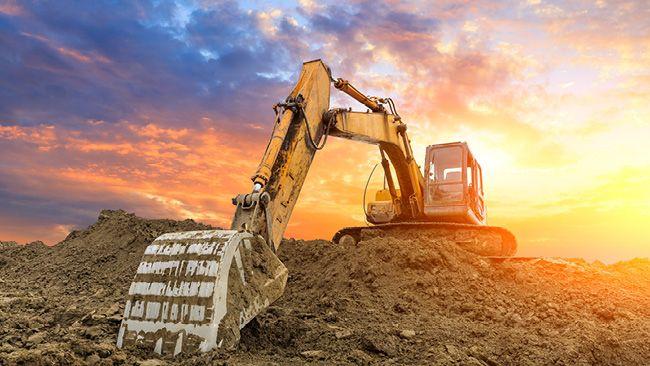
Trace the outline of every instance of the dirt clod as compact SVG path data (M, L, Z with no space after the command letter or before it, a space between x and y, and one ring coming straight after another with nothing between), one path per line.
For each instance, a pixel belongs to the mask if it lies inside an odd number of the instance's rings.
M414 337L415 337L416 333L414 330L406 329L408 330L403 330L399 332L399 336L404 339L410 339Z
M309 351L305 351L301 352L301 355L309 359L325 359L326 357L326 353L321 350L307 350Z
M343 339L351 337L353 335L352 331L351 331L347 329L342 329L335 332L335 337L338 339Z
M411 233L406 237L371 236L354 246L336 245L326 241L284 240L278 254L291 273L284 296L242 330L241 344L233 351L218 350L204 354L183 354L177 357L159 357L142 348L116 349L115 344L125 297L146 245L161 233L209 228L193 221L147 220L122 211L102 211L97 222L87 229L73 232L62 242L52 248L37 242L24 245L0 241L0 365L35 364L141 365L196 364L202 365L239 364L462 364L473 365L528 364L593 364L644 365L650 357L650 278L650 260L636 259L611 265L564 259L492 262L465 251L447 239L425 233Z

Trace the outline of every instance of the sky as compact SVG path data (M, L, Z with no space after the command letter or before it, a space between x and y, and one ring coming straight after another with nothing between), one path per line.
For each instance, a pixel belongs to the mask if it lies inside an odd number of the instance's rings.
M607 262L650 255L650 5L645 1L395 1L250 1L0 1L0 239L26 242L39 239L54 245L71 231L94 223L101 209L122 209L150 218L189 218L227 228L234 210L230 198L250 190L250 180L270 136L274 116L271 106L289 95L303 61L321 58L330 66L335 77L347 78L367 94L392 97L409 129L416 157L422 165L426 145L465 140L483 166L489 224L506 227L518 237L519 255L570 256ZM380 159L376 147L332 138L315 159L286 232L288 238L329 238L339 227L363 224L362 194L369 172ZM332 106L362 107L332 90ZM370 190L380 187L381 176L372 180Z

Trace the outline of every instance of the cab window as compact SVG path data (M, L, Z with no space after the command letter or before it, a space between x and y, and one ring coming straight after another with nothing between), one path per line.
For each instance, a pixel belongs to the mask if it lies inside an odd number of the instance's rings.
M429 178L435 182L462 182L462 149L459 147L451 147L447 148L439 149L434 150L430 159L429 174Z
M441 203L447 201L459 201L463 199L463 179L462 175L463 169L463 149L457 145L433 150L429 158L429 172L428 176L429 182L429 195L431 201Z

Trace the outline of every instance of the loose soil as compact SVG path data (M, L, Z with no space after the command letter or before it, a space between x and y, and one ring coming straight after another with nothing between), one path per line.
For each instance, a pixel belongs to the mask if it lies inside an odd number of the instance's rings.
M72 232L64 241L50 248L39 241L25 245L0 241L0 365L79 364L97 365L238 364L268 365L305 364L417 364L508 365L512 364L607 365L641 365L650 363L650 260L638 259L610 265L563 259L494 262L465 251L446 239L437 238L425 232L411 232L407 235L374 237L353 246L336 245L326 241L284 240L278 255L291 272L284 296L242 330L242 340L235 350L159 358L143 349L118 349L114 346L129 285L147 244L162 233L210 228L195 221L149 220L121 211L102 211L97 222L85 230Z

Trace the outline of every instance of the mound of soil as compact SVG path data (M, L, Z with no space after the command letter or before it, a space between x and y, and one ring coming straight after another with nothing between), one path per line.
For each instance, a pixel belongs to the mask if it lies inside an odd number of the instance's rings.
M164 364L458 364L488 365L507 364L602 364L645 365L650 357L650 264L646 258L609 265L573 260L554 259L491 261L465 251L447 239L435 237L423 231L397 237L373 237L354 246L343 246L324 241L284 240L278 255L291 272L284 296L245 328L239 346L234 350L160 358L141 349L120 350L114 346L127 291L146 245L161 233L209 228L194 221L146 220L121 211L102 211L98 222L83 231L73 232L62 243L50 248L36 242L25 246L3 243L0 249L0 365L25 364L155 365Z

